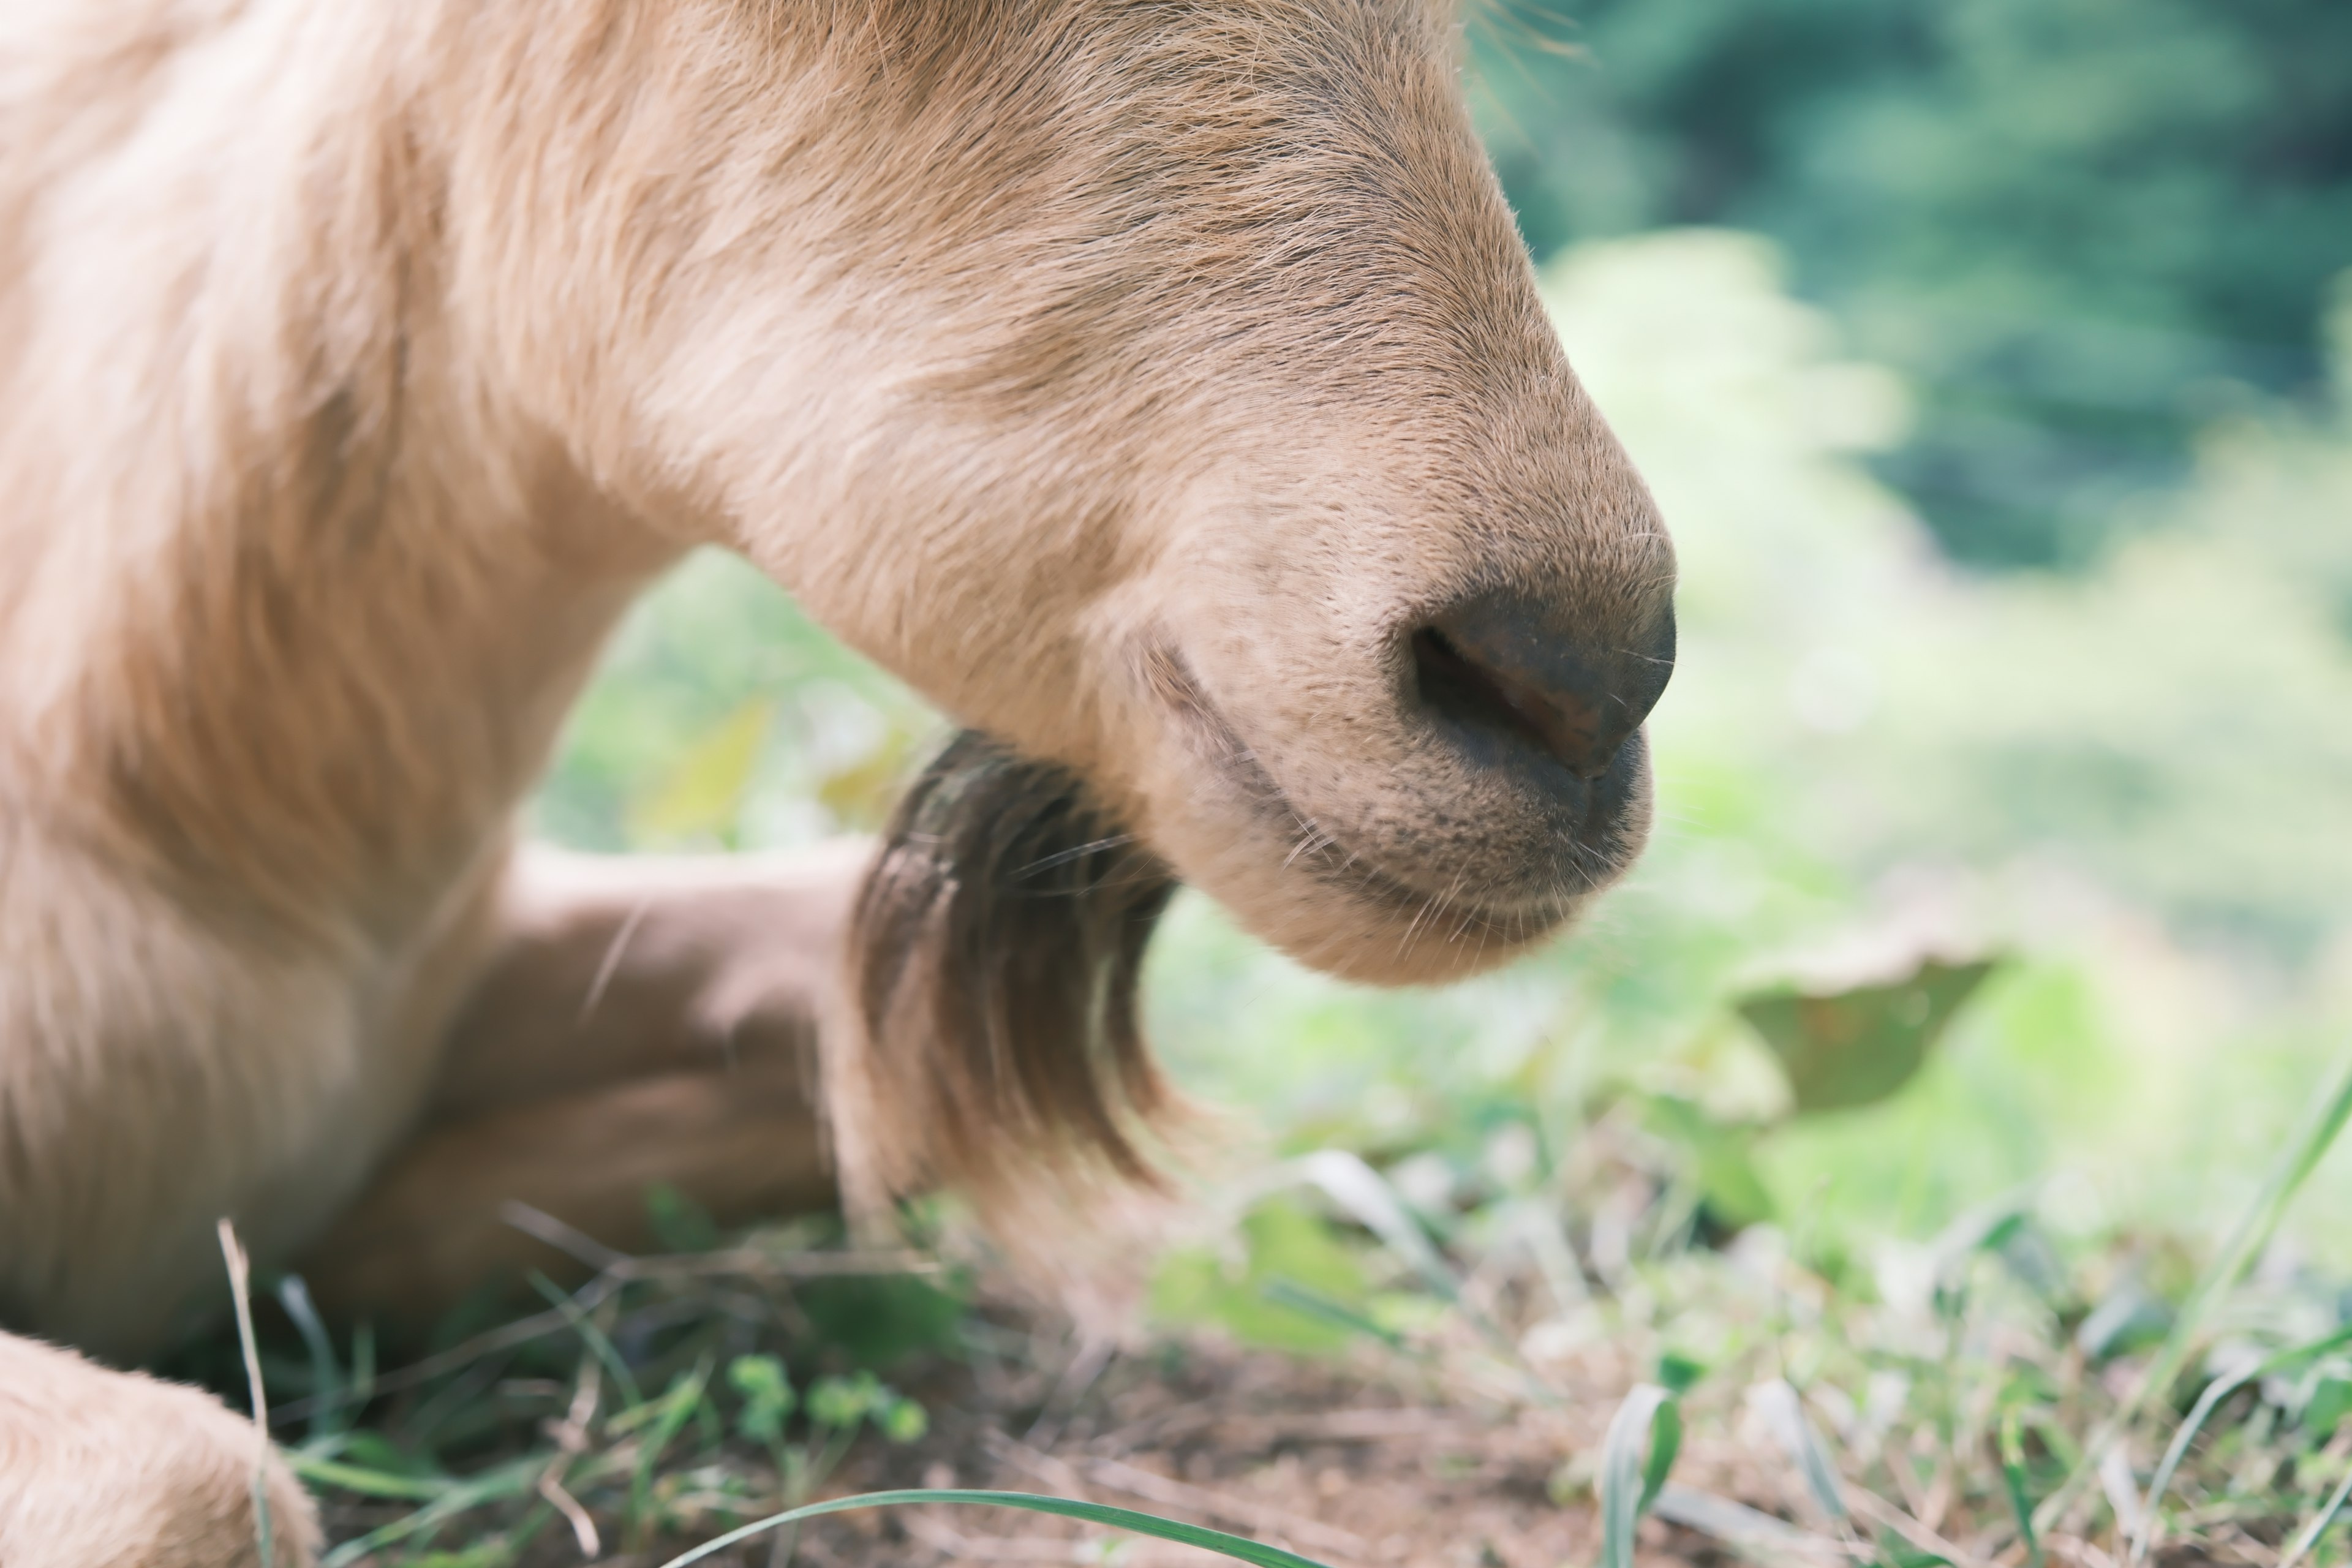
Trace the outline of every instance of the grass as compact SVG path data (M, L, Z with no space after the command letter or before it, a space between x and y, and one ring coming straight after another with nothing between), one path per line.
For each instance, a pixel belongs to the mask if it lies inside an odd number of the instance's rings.
M1154 1327L1118 1358L1071 1339L1055 1314L997 1289L984 1257L943 1229L926 1251L860 1255L814 1223L769 1229L661 1257L613 1258L576 1289L541 1280L544 1310L452 1321L429 1353L381 1372L366 1333L336 1343L289 1280L265 1295L257 1338L213 1346L215 1384L268 1380L272 1430L329 1511L332 1563L471 1568L547 1563L952 1561L1001 1540L1027 1553L1101 1552L1123 1531L1269 1564L1404 1561L1453 1546L1475 1503L1487 1563L1633 1562L1636 1552L1795 1563L2134 1565L2150 1560L2295 1564L2344 1559L2331 1525L2352 1491L2352 1340L2340 1284L2290 1268L2270 1247L2279 1223L2352 1113L2347 1073L2200 1271L2183 1270L2179 1238L2126 1234L2069 1246L2042 1223L2033 1194L1964 1217L1925 1251L1868 1271L1765 1226L1720 1234L1688 1210L1678 1151L1604 1113L1572 1177L1555 1172L1539 1191L1576 1267L1570 1281L1486 1209L1415 1213L1373 1164L1336 1151L1276 1168L1245 1186L1244 1223L1206 1239L1234 1293L1159 1292ZM1275 1413L1320 1401L1334 1417L1397 1415L1397 1458L1354 1449L1307 1485L1277 1440L1230 1463L1216 1424L1270 1396ZM1118 1403L1190 1380L1172 1407L1206 1411L1208 1440L1169 1441L1165 1415L1113 1423ZM1005 1536L1019 1524L937 1522L965 1504L1051 1519L1061 1534ZM847 1511L915 1510L883 1538L822 1534ZM1633 1216L1622 1262L1600 1245L1611 1210ZM1419 1514L1430 1528L1373 1539L1363 1520ZM979 1468L1017 1484L967 1487L944 1471ZM1224 1347L1240 1339L1288 1347L1255 1361Z
M2242 1295L2242 1281L2352 1113L2352 1069L2346 1070L2200 1277L2154 1351L2137 1364L2120 1356L2095 1380L2096 1351L2078 1333L2071 1354L2046 1331L1977 1362L1964 1353L1969 1313L1954 1275L1987 1253L2004 1255L2021 1239L2015 1217L1956 1226L1938 1258L1937 1309L1950 1331L1941 1366L1924 1366L1942 1385L1906 1411L1916 1424L1903 1452L1852 1457L1914 1495L1913 1458L1933 1458L1933 1485L1987 1497L1984 1415L1997 1410L1989 1445L2013 1523L2005 1547L1996 1508L1975 1552L1953 1548L1924 1521L1882 1502L1874 1510L1888 1528L1876 1554L1894 1563L1916 1562L1923 1541L1935 1560L2045 1558L2044 1540L2057 1535L2083 1560L2140 1563L2168 1523L2195 1555L2231 1550L2252 1562L2266 1555L2262 1528L2296 1520L2293 1543L2271 1561L2299 1561L2312 1552L2352 1490L2342 1430L2343 1395L2315 1413L2315 1386L2273 1387L2325 1363L2336 1372L2352 1334L2338 1300ZM1632 1521L1660 1495L1680 1425L1674 1394L1649 1384L1635 1387L1612 1427L1603 1461L1604 1564L1631 1563ZM1853 1535L1837 1470L1790 1384L1776 1379L1751 1391L1780 1417L1769 1423L1838 1540L1822 1543L1849 1556L1870 1556ZM2254 1418L2229 1437L2208 1444L2194 1490L2204 1505L2168 1514L2174 1487L2214 1414L2252 1389ZM2153 1410L2168 1417L2186 1384L2199 1387L2141 1492L2128 1448ZM2277 1338L2295 1304L2314 1309L2330 1326L2314 1337L2262 1353L2250 1348ZM2015 1268L2048 1307L2061 1300L2042 1257ZM2209 1358L2206 1377L2183 1379L2200 1356ZM2037 1487L2037 1472L2060 1476L2054 1486ZM2060 1309L2048 1327L2063 1329L2070 1313ZM1956 1442L1956 1414L1972 1438ZM2102 1391L2125 1390L2100 1411ZM1916 1510L1941 1516L1949 1500ZM2105 1550L2091 1538L2105 1522Z
M1118 1530L1210 1550L1234 1560L1270 1568L1323 1568L1311 1560L1287 1551L1216 1531L1130 1510L1069 1499L966 1489L907 1489L854 1495L790 1510L739 1528L669 1560L662 1568L684 1568L754 1536L802 1520L858 1510L927 1505L980 1506L1004 1509L1107 1525Z

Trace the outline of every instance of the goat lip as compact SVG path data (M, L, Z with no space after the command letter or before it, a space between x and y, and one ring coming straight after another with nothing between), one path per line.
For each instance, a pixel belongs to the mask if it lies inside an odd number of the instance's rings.
M1150 649L1142 660L1147 685L1175 719L1190 750L1224 780L1255 815L1294 841L1284 867L1298 868L1358 902L1413 918L1451 918L1474 931L1528 933L1553 926L1572 913L1583 896L1573 890L1510 901L1483 900L1456 888L1442 892L1424 890L1353 850L1317 819L1301 810L1203 689L1181 655L1163 646Z

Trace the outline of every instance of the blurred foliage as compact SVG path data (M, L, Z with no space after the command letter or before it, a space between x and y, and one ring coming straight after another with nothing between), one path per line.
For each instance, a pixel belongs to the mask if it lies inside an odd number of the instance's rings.
M1766 233L1788 249L1799 291L1832 308L1860 351L1899 370L1919 396L1912 437L1875 458L1958 558L1989 563L2081 563L2133 515L2118 502L2174 482L2189 468L2191 438L2215 414L2259 395L2312 394L2322 381L2325 287L2352 257L2352 15L2338 0L1491 0L1472 24L1482 119L1524 230L1540 257L1572 244L1668 226L1722 225Z
M969 1298L958 1281L939 1282L910 1275L812 1280L802 1287L799 1302L814 1338L862 1368L889 1369L911 1356L952 1348Z
M751 565L717 551L689 556L625 621L571 721L562 750L535 804L536 826L549 837L585 848L738 848L789 846L838 832L878 827L913 760L942 727L903 687L831 640Z
M1165 1322L1186 1325L1214 1324L1246 1343L1300 1352L1327 1352L1345 1348L1357 1335L1341 1313L1364 1307L1368 1285L1354 1250L1341 1243L1315 1214L1287 1200L1276 1199L1255 1205L1216 1246L1178 1250L1164 1262L1155 1281L1150 1303L1154 1316Z

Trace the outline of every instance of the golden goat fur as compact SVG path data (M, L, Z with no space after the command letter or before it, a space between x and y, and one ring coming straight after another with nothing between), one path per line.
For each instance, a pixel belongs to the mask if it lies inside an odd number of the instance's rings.
M217 1217L341 1311L425 1312L530 1249L497 1214L518 1197L626 1247L656 1179L735 1215L942 1180L1005 1194L1038 1165L1127 1164L1156 1094L1131 1027L1134 961L1174 878L1202 887L1265 938L1321 967L1379 980L1441 979L1513 952L1565 921L1633 854L1647 819L1637 740L1592 844L1547 861L1535 805L1399 716L1400 632L1415 609L1507 584L1614 646L1650 637L1672 591L1673 556L1643 487L1570 375L1458 94L1454 20L1434 0L17 0L0 13L0 1562L14 1567L250 1563L253 1431L208 1398L81 1358L142 1355L221 1300ZM663 567L704 542L748 555L833 630L971 729L919 787L883 855L603 861L518 846L513 822L614 618ZM281 1562L308 1562L317 1535L298 1486L271 1469ZM1069 868L1044 914L994 897L1040 866Z

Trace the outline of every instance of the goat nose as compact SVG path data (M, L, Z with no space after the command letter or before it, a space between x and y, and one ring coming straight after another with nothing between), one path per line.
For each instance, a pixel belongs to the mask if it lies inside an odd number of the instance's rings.
M1456 605L1431 618L1412 634L1410 646L1418 697L1424 710L1476 756L1531 746L1586 782L1601 777L1657 701L1673 669L1675 634L1671 607L1647 618L1634 637L1596 637L1571 630L1562 611L1532 599L1488 595Z

